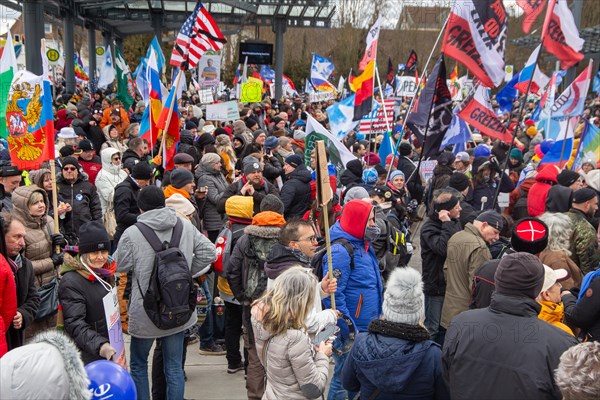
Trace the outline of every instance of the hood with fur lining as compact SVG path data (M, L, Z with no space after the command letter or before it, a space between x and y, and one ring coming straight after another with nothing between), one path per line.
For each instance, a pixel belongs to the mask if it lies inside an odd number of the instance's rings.
M49 330L36 335L29 344L12 350L0 359L0 375L2 384L0 386L0 398L7 399L52 399L89 400L91 396L88 387L90 383L78 350L75 344L63 333L53 330Z

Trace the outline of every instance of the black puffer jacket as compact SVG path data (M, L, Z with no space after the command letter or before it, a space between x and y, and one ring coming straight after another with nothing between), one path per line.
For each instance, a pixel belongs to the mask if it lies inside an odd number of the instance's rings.
M194 135L192 131L186 130L182 130L180 133L180 141L178 145L177 152L180 153L185 153L191 156L194 160L192 166L192 172L201 160L201 156L198 150L194 145Z
M33 322L39 306L40 301L40 297L35 286L35 275L31 261L21 256L21 265L18 269L15 275L16 283L17 307L17 311L20 312L23 318L22 328L17 330L11 322L6 335L9 351L24 344L24 332Z
M59 299L64 319L64 328L66 332L73 340L81 352L84 365L103 358L98 354L102 344L109 342L108 331L102 299L109 293L101 283L96 280L90 280L81 275L78 271L84 269L80 261L67 254L61 272L62 278L59 285Z
M304 164L300 164L297 168L288 175L280 193L280 198L284 205L284 216L287 220L294 217L302 217L306 211L310 208L311 200L311 192L310 188L311 174Z
M541 307L535 300L525 297L515 297L494 293L489 308L466 311L456 316L449 325L445 338L442 361L445 381L447 382L452 400L472 399L562 399L561 393L555 383L553 376L563 352L579 342L575 337L537 317Z
M77 245L79 228L83 223L95 220L100 220L102 217L102 210L100 200L94 185L85 179L80 174L77 180L73 183L66 182L61 175L57 178L58 192L72 207L72 212L66 213L64 223L64 235L70 245Z
M276 242L272 247L265 264L265 270L267 278L274 280L283 272L293 266L297 266L299 265L307 268L310 267L309 262L311 260L298 250L292 249Z
M411 198L415 199L419 202L421 202L423 195L424 188L422 184L420 175L416 172L413 174L416 168L415 164L406 156L401 156L398 161L397 169L403 172L405 176L407 190L410 192Z
M128 176L124 181L120 183L115 187L114 204L115 214L117 225L114 237L114 243L117 245L124 231L131 226L135 224L140 213L137 203L137 199L140 189L130 176Z
M123 168L126 168L129 172L130 174L133 170L133 168L139 161L140 163L141 159L136 152L130 149L128 149L123 153L122 158L122 162Z
M431 213L422 226L420 237L422 264L422 273L424 285L424 294L431 296L442 296L445 294L446 284L444 274L444 265L447 254L447 245L450 238L456 233L462 230L461 223L457 220L452 220L448 222L441 222L435 213Z
M566 319L567 323L580 328L591 336L591 340L600 341L600 278L594 278L579 302L572 294L566 294L561 297L564 305Z

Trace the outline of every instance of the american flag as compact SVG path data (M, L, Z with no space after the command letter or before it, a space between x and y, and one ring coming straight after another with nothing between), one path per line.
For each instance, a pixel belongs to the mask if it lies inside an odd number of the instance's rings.
M219 51L227 41L224 37L213 18L199 1L193 12L186 20L178 34L173 51L171 56L170 65L184 69L194 68L197 64L202 54L209 50Z

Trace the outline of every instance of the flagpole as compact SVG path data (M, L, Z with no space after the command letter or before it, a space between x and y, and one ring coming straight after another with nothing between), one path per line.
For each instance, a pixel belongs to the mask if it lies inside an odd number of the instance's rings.
M565 131L563 138L563 142L561 147L561 151L559 163L559 168L563 169L563 164L562 166L564 152L566 145L566 140L568 133L568 132L571 116L569 113L567 116L567 123ZM580 138L580 142L581 144L581 140Z
M379 87L380 92L382 101L382 105L384 114L384 118L386 125L386 132L385 132L383 140L386 140L385 135L390 134L390 140L391 138L391 130L390 125L388 119L387 111L385 103L385 96L383 91L379 73L376 61L375 62L375 71L377 80ZM377 146L377 142L375 142L375 150ZM385 163L385 160L381 160L384 161ZM381 143L380 146L381 148Z
M529 80L524 98L520 105L518 122L515 125L511 141L506 154L509 155L513 148L515 140L520 128L525 108L525 103L527 102L527 98L530 92L535 75L535 72L539 62L540 56L544 47L543 43L547 33L547 20L554 10L549 9L553 6L552 0L549 5L540 38L540 48L537 54L533 68L532 78ZM497 186L492 203L491 209L495 209L500 191L502 175L508 166L509 156L507 156L501 169L500 176L500 181ZM507 127L510 127L510 117L507 121Z
M582 117L581 118L586 122L584 122L586 126L584 126L584 128L580 136L580 140L578 144L577 150L575 154L575 157L572 164L571 165L570 170L573 170L577 161L578 160L582 145L583 145L583 140L585 137L586 132L589 128L588 124L590 124L589 120Z
M450 13L449 13L444 23L432 48L424 68L425 72L432 58L434 52L444 32L450 17ZM391 162L388 168L386 179L386 183L391 173L391 169L394 164L395 159L397 154L398 148L402 140L401 139L397 141L394 149ZM408 110L409 114L413 107L414 103L420 94L421 91L417 85L417 91L413 97L411 101ZM404 118L404 122L402 128L402 134L404 134L406 128L406 124L408 119L408 113L407 118ZM407 185L409 180L414 173L405 181ZM420 165L420 159L419 162Z

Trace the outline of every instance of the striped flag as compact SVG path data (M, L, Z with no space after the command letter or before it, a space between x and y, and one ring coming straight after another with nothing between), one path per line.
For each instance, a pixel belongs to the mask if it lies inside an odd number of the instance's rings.
M196 66L202 54L209 50L219 51L226 42L227 42L213 18L203 6L199 1L194 10L184 23L177 36L174 48L171 56L170 65L184 69L190 69Z

